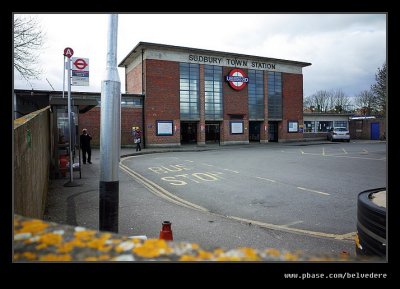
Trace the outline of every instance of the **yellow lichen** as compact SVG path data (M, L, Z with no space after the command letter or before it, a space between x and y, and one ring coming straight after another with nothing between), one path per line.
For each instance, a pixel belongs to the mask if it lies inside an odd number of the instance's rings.
M40 244L36 246L37 251L38 250L46 248L51 245L55 246L61 243L62 241L62 236L58 234L50 233L46 233L48 234L44 234L39 237L38 241Z
M67 254L48 254L46 255L40 256L39 260L42 261L71 261L72 259L71 255Z
M79 240L76 239L60 244L57 250L58 253L68 253L72 251L74 247L79 247L81 248L86 246L86 243L85 243L78 239Z
M98 261L97 257L90 256L92 257L87 257L82 260L84 261Z
M111 239L111 241L110 239L111 243L116 244L118 244L122 242L122 240L118 239Z
M98 256L98 260L101 261L106 260L110 260L111 257L109 256L111 255L105 254L103 255Z
M105 255L96 256L92 256L84 258L84 261L99 261L110 260L110 255L105 254Z
M215 256L211 253L206 251L200 250L198 252L197 258L201 260L208 260L213 258Z
M132 239L134 243L137 244L138 244L142 243L142 239L136 238L132 238L131 241Z
M172 250L164 240L156 239L148 239L140 246L135 247L132 251L133 252L141 257L150 258L156 257L163 254L168 254L172 252Z
M312 257L307 260L309 261L313 261L314 263L314 261L318 262L331 261L335 261L331 258L325 257Z
M281 253L280 252L279 250L271 248L267 249L265 251L266 255L267 254L274 257L279 257Z
M37 254L30 252L26 252L22 253L22 256L29 260L36 260L37 258Z
M83 231L79 231L74 233L74 236L78 239L82 241L88 241L92 239L95 234L95 231L91 231L85 230Z
M298 255L290 253L291 252L286 252L283 257L284 257L285 260L290 261L297 261L298 259Z
M225 251L220 248L218 248L214 250L213 254L217 256L222 255L224 252Z
M15 230L16 235L17 234L22 233L27 233L29 232L33 234L41 232L49 226L49 225L39 220L31 220L23 222L22 223L22 228Z
M106 242L111 236L112 235L108 233L104 233L106 234L102 234L99 238L94 238L86 243L86 246L90 248L93 248L100 251L109 251L112 247L111 245L107 245Z
M199 245L195 243L191 243L192 249L196 250L199 249Z
M246 256L242 259L249 261L256 261L260 260L260 258L257 253L253 248L245 247L241 248L238 249Z
M241 261L241 258L237 256L219 256L221 257L217 257L216 260L217 261Z
M179 259L178 261L194 261L199 260L195 257L190 255L182 255Z

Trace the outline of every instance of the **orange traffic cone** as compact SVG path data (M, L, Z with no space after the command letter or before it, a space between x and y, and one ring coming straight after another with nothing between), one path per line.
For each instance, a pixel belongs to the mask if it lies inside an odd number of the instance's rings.
M171 241L173 240L173 236L171 226L171 222L167 221L164 221L162 224L162 228L160 232L159 239L161 239Z

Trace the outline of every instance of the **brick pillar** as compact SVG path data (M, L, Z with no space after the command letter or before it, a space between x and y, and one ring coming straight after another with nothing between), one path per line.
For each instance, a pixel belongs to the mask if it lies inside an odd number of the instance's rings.
M204 65L200 65L199 80L199 101L200 121L198 122L197 131L197 144L200 145L205 145L205 91L204 70Z
M268 123L268 72L266 71L265 70L263 74L264 82L264 120L261 124L260 131L260 143L268 143L268 138L269 140L268 133L268 128L269 130Z

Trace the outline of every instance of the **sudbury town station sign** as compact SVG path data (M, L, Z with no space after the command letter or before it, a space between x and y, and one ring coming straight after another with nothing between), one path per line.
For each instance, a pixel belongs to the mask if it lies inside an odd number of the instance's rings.
M190 62L194 62L207 64L214 65L231 66L244 68L257 69L261 69L274 70L276 69L276 65L272 63L261 62L257 61L253 61L242 59L231 58L221 57L217 57L198 55L189 54L188 59Z

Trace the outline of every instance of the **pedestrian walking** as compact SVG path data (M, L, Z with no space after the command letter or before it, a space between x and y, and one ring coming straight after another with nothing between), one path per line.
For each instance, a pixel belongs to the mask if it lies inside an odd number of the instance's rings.
M141 151L141 139L142 135L141 137L141 132L139 128L137 128L134 133L134 142L136 145L136 151Z
M82 131L82 133L80 136L80 145L82 150L83 160L83 164L86 164L86 159L89 164L92 164L91 159L91 146L90 142L92 138L90 134L88 134L87 130L85 127Z

